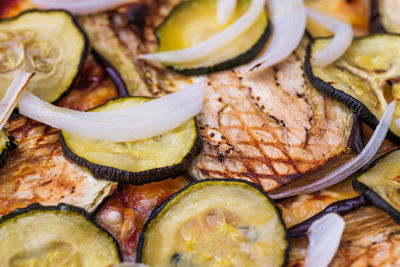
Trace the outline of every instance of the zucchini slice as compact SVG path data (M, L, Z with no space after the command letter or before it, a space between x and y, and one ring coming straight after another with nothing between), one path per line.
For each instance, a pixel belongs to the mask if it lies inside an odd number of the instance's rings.
M307 48L305 67L307 76L313 86L319 91L325 95L345 104L349 107L369 126L374 129L379 122L379 119L390 102L394 100L400 100L400 35L392 34L373 34L367 36L354 39L351 45L343 56L333 63L323 68L313 64L312 59L313 55L327 46L330 42L332 38L318 38L310 42ZM400 106L398 106L393 117L388 136L391 140L400 143L400 129L395 122L400 116Z
M45 11L31 10L22 13L16 17L0 21L0 89L0 97L3 97L6 89L13 79L16 73L16 69L23 68L29 72L33 72L36 74L28 84L27 89L32 91L40 98L49 102L54 102L70 88L81 70L85 61L88 51L89 46L86 35L83 32L72 15L66 11L56 10Z
M162 52L182 49L190 47L213 36L226 28L246 12L252 0L238 0L236 9L229 22L225 25L219 25L217 21L217 0L192 0L190 1L184 1L176 7L172 11L164 22L156 29L156 33L159 44L157 52ZM239 37L227 46L220 49L206 58L188 63L174 64L165 64L179 73L189 75L196 75L229 69L252 60L262 49L265 45L271 32L271 27L266 13L264 10L255 24Z
M140 235L137 251L137 261L153 266L283 266L287 263L289 247L285 226L281 218L280 211L265 193L252 183L233 179L209 179L189 185L177 193L161 206L153 210Z
M17 209L0 219L0 255L2 266L78 266L107 266L121 261L118 245L114 238L107 232L94 223L92 219L86 214L84 210L64 204L56 206L45 206L35 203L23 209Z
M400 174L400 148L384 155L378 159L363 173L353 181L353 185L354 189L360 192L368 198L374 205L387 212L396 222L400 223L400 186L399 182Z
M129 183L139 185L181 175L189 166L192 160L197 154L202 146L198 136L196 122L194 118L180 126L159 136L131 142L123 142L101 141L82 137L65 131L61 131L60 136L61 142L65 156L90 171L94 177L125 183ZM91 110L96 112L107 111L122 109L152 100L152 98L140 97L126 97L110 101L103 105Z
M4 166L7 160L9 152L17 147L17 144L14 137L8 134L8 132L4 129L3 128L0 132L0 168Z

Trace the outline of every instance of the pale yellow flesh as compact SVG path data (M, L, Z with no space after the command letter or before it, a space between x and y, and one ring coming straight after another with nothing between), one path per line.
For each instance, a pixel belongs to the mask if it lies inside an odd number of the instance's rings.
M2 153L3 149L7 148L6 147L6 141L7 143L9 139L8 136L4 130L0 130L0 154Z
M77 73L85 43L81 32L77 29L72 20L65 12L28 13L21 15L18 19L0 22L0 98L4 95L6 89L13 79L18 69L23 69L28 72L34 72L35 75L28 84L27 89L32 91L43 100L53 102L69 87Z
M400 82L398 78L400 74L400 36L388 35L376 35L354 40L354 41L343 56L333 63L323 68L313 65L312 68L313 74L328 83L331 83L333 87L340 90L362 102L379 120L390 102L394 100L400 100ZM313 44L311 56L324 48L330 43L331 39L319 39ZM400 116L400 105L397 105L390 128L391 131L400 137L400 129L395 122ZM392 87L387 82L388 80L392 81Z
M359 177L356 179L360 182L364 184L370 188L384 200L394 208L400 212L400 196L399 192L400 188L400 151L396 150L378 161L377 165L371 168Z
M263 194L246 184L234 182L230 183L224 182L209 182L196 184L168 203L157 217L150 224L146 232L143 253L143 263L153 266L282 266L284 259L284 255L287 245L285 238L285 231L273 206ZM181 254L181 261L171 260L174 254Z
M178 7L161 27L157 31L160 43L158 52L177 50L190 47L208 39L222 31L239 18L246 12L250 4L250 0L239 0L235 11L227 24L223 25L218 24L216 14L217 0L197 0L186 3L182 6ZM260 16L253 25L245 32L229 44L229 45L218 50L209 56L200 60L187 63L177 64L173 66L180 69L205 67L226 61L240 55L248 50L257 42L264 32L268 23L266 13L262 12Z
M72 211L56 211L33 211L23 215L8 220L0 225L0 255L2 266L7 267L29 267L36 266L59 267L66 266L82 267L86 266L91 267L102 267L119 262L116 246L111 237L102 231L84 217L84 216Z
M389 32L396 33L400 33L400 18L399 14L400 10L400 2L397 0L378 0L378 9L379 7L380 18L384 28Z
M195 122L193 118L182 125L159 136L154 137L131 142L121 142L101 141L83 137L63 131L64 137L68 146L73 153L83 158L92 163L104 166L108 166L127 171L136 172L179 164L190 151L194 143L197 136ZM95 111L109 111L137 105L150 100L149 98L131 98L128 100L117 100L99 108Z

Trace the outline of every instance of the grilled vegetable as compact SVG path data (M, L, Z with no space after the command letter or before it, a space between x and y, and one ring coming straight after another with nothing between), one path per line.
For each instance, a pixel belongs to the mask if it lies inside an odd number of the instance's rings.
M62 131L60 135L64 153L65 156L88 170L96 177L125 183L142 184L150 182L178 176L186 170L194 156L198 153L200 146L200 142L197 132L195 119L191 119L182 125L159 136L130 142L123 142L101 141L95 139L85 138L68 132ZM123 109L127 107L134 106L152 99L153 98L133 97L128 97L111 101L101 106L91 110L97 112Z
M36 73L28 85L26 89L33 91L35 95L48 102L54 102L64 93L70 88L84 64L88 51L88 42L86 37L72 15L65 11L56 10L48 11L43 11L31 10L20 14L16 17L9 19L0 20L0 51L4 51L3 57L0 61L0 98L4 95L7 86L15 76L15 70L22 68L27 72L32 72Z
M236 9L233 15L227 24L223 25L218 24L216 15L217 1L213 0L195 0L191 1L184 1L173 10L165 21L156 29L159 45L157 52L163 52L184 49L192 46L213 36L229 26L242 15L246 12L251 2L250 0L242 0L238 1ZM187 75L204 74L228 69L247 62L254 58L261 50L268 39L271 29L265 10L260 16L252 26L242 35L226 46L206 58L186 63L176 63L172 64L166 63L166 65L179 72Z
M368 170L363 173L353 181L353 187L357 190L361 192L376 206L387 212L393 219L400 223L400 187L398 181L400 174L400 150L398 149L384 155L375 161Z
M8 134L8 132L4 129L3 128L0 132L0 168L3 167L6 162L8 157L8 153L12 150L16 148L17 144L14 137Z
M229 179L213 179L192 184L178 192L162 205L154 210L141 233L137 251L137 261L153 266L260 266L268 262L268 266L284 266L288 258L287 254L289 249L286 230L279 211L274 204L263 191L252 183Z
M86 214L84 210L64 204L56 206L49 206L45 207L35 203L23 209L18 209L0 219L0 256L2 260L2 266L97 266L107 266L111 264L120 262L119 249L117 243L110 234L95 224L89 215Z
M396 0L372 0L372 9L373 15L371 16L370 27L374 32L381 31L385 31L395 33L400 33L400 19L398 15L400 11L400 3Z
M330 43L330 38L317 39L308 45L305 65L307 76L314 87L322 93L349 106L364 122L372 128L376 127L379 119L388 105L391 101L400 99L400 79L399 81L400 67L399 59L400 51L400 35L388 34L375 34L355 39L352 44L343 56L333 63L323 68L316 66L313 62L312 56ZM399 117L400 106L396 108L390 128L388 136L393 141L400 142L400 128L394 123Z

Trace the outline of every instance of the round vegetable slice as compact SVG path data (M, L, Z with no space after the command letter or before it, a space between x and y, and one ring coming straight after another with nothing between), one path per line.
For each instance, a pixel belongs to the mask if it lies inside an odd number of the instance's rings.
M120 258L118 245L115 239L107 232L95 224L92 219L84 210L64 204L56 206L45 206L35 203L23 209L17 209L0 219L0 256L2 260L2 266L102 266L106 266L120 262Z
M400 35L392 34L373 34L355 39L342 57L325 67L319 67L314 62L313 56L319 51L325 48L331 42L331 38L318 38L311 42L307 48L307 52L305 66L307 76L313 86L319 91L325 95L343 103L355 111L357 116L373 129L375 129L388 104L394 100L400 100L400 82L399 78L400 70ZM388 138L400 144L400 127L394 122L399 118L400 112L400 106L397 106L391 123Z
M9 152L17 147L17 144L14 137L8 134L8 132L3 128L0 132L0 168L4 166L7 160Z
M286 233L286 228L281 218L280 212L273 202L260 188L249 182L231 179L208 179L188 186L177 193L161 206L153 210L140 235L137 251L137 262L141 262L150 266L284 266L288 260L289 245Z
M48 102L54 102L71 87L78 74L82 68L88 53L89 44L86 36L77 23L74 17L69 12L58 10L45 11L31 10L22 13L16 17L0 21L0 51L4 51L3 57L0 54L0 97L3 97L8 86L14 78L18 70L22 69L26 72L35 74L27 86L27 90L31 91L40 98Z
M177 128L168 131L158 136L129 142L123 142L103 141L84 137L61 130L60 136L61 142L65 156L90 171L94 177L126 183L130 183L138 185L161 180L181 175L188 167L190 163L200 150L201 144L197 131L196 122L194 117ZM152 98L138 97L126 97L110 101L105 104L89 111L104 112L123 109L143 103L152 100Z
M364 195L376 206L387 212L394 220L400 223L400 187L399 183L400 171L400 148L384 155L378 159L363 173L353 181L353 185L354 189L360 192Z
M222 25L218 23L217 14L217 0L193 0L183 2L174 9L163 23L157 28L156 33L159 42L159 46L157 52L164 52L184 49L190 47L208 39L222 31L228 27L245 13L250 6L251 0L239 0L235 10L228 22ZM271 31L271 27L266 12L262 11L259 17L254 24L239 37L232 42L220 49L205 58L189 62L181 63L164 63L179 73L190 75L204 74L217 71L226 70L247 62L254 58L262 49L267 41Z

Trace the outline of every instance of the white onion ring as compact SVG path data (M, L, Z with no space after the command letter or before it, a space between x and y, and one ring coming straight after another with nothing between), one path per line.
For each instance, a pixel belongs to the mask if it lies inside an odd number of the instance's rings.
M134 0L31 0L32 3L43 9L64 9L69 11L74 14L79 15L83 15L100 12L108 10L114 9L122 5L134 2L137 2Z
M235 10L237 4L237 0L218 0L217 7L217 21L219 25L225 25L229 20L232 16Z
M116 142L133 141L152 137L177 127L186 121L199 113L202 107L204 91L206 84L205 82L200 82L187 87L180 91L166 96L159 99L158 105L153 105L151 101L129 108L115 112L81 112L55 106L39 99L30 92L24 91L21 95L19 103L19 110L21 114L56 128L64 130L84 137L101 140L107 140ZM166 97L168 101L160 102ZM174 105L170 105L171 102L180 104Z
M330 30L334 33L334 38L326 48L314 54L312 58L314 64L318 66L323 67L330 64L335 61L343 55L347 49L351 44L354 35L352 27L347 23L341 21L325 14L320 13L314 10L307 8L307 16L311 19L317 22Z
M221 32L208 39L190 47L185 49L149 54L138 55L140 59L151 61L158 63L186 63L201 59L213 53L219 49L227 45L243 33L253 25L258 18L260 14L264 9L265 0L252 0L249 8L241 17Z
M22 72L24 71L19 70L7 90L4 96L0 102L0 130L2 129L12 113L18 101L18 99L23 90L26 86L31 78L35 75L31 73Z
M326 188L342 181L363 167L369 164L374 157L384 140L388 131L396 105L394 100L387 108L382 116L378 125L369 141L361 153L335 170L318 180L309 184L300 186L275 194L269 194L270 198L277 199L284 198L301 194L312 193Z
M342 217L335 213L329 213L312 223L308 231L308 236L309 242L307 250L307 255L305 259L304 267L327 267L330 263L335 255L340 244L341 239L345 225L345 222Z
M240 67L239 69L243 74L258 72L278 63L287 58L298 46L304 34L306 27L306 11L302 0L268 0L269 5L268 5L271 16L273 31L271 38L263 52L259 56L249 63Z

